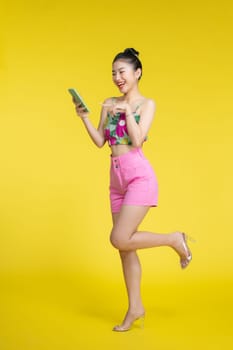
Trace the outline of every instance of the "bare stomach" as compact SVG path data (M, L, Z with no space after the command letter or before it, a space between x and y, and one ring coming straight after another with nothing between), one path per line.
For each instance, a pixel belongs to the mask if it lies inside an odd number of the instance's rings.
M112 156L118 156L122 154L126 153L136 147L134 147L130 145L112 145L111 148L112 152Z

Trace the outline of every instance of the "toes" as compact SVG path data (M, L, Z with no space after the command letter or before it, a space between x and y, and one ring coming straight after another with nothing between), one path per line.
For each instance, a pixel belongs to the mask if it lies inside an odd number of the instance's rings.
M184 268L188 266L191 260L192 259L181 259L180 262L182 268Z
M121 332L126 331L130 328L125 328L121 326L118 325L114 327L113 330L114 331Z

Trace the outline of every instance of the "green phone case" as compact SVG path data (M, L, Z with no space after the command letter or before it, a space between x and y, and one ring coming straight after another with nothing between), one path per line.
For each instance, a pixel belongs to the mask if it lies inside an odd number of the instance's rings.
M85 111L87 112L91 112L90 111L88 107L82 98L77 91L73 88L69 88L68 90L70 94L74 97L75 101L82 104L83 107L85 107Z

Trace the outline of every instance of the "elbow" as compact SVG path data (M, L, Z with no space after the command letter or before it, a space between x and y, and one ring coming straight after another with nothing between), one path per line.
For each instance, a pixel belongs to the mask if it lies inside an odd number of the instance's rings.
M141 144L143 143L136 142L132 143L132 146L138 148L139 148L143 145Z
M104 146L105 142L105 140L100 140L96 142L95 143L98 148L102 148Z
M141 139L137 139L132 142L132 146L138 148L142 146L143 142Z
M143 143L145 139L145 138L141 133L139 134L133 138L132 139L132 146L137 148L142 147Z

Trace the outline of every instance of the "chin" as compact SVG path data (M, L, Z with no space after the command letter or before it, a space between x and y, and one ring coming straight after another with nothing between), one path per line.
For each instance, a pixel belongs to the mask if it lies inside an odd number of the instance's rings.
M129 91L128 90L127 88L123 86L121 89L118 90L123 94L125 94Z

